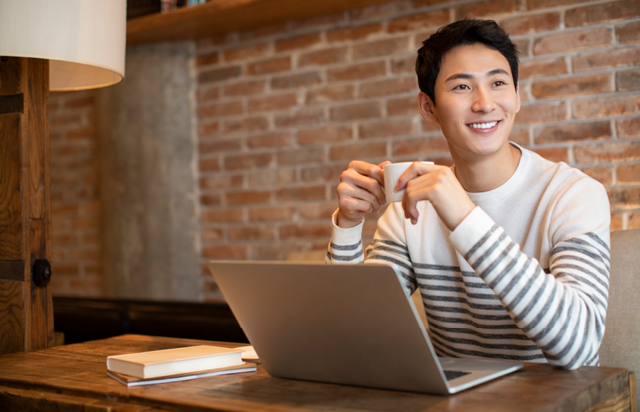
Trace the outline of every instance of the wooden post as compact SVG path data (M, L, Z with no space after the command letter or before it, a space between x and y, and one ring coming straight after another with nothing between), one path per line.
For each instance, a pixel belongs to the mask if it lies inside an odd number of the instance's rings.
M50 156L47 105L49 89L49 60L5 57L0 59L0 354L43 349L52 346L54 334L51 292L48 283L38 287L32 280L32 266L36 259L50 260L51 221L50 216Z

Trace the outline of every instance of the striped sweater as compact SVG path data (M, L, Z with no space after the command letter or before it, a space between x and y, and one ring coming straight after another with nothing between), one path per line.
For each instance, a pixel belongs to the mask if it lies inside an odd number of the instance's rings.
M415 226L405 219L400 203L391 204L378 221L378 228L364 258L361 236L363 223L353 228L343 229L335 225L326 261L340 263L388 263L395 269L409 294L419 287L429 324L428 333L439 356L493 358L547 363L571 370L582 365L599 365L598 349L604 333L608 294L609 268L609 235L610 215L608 198L603 186L581 172L562 163L553 163L528 150L518 147L522 152L521 160L512 177L496 190L468 194L477 207L452 232L442 223L429 201L419 203L420 218Z

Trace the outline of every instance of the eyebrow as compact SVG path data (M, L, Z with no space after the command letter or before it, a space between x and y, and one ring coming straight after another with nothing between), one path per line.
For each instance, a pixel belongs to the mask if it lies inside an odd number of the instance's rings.
M445 80L445 83L453 80L460 79L472 79L473 77L472 75L465 73L458 73L451 76ZM502 74L509 75L509 73L503 69L499 68L490 71L486 74L490 77L498 74Z

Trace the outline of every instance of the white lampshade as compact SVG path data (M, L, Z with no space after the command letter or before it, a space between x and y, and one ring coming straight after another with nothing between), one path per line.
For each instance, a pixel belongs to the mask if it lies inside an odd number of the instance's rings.
M50 91L80 90L108 86L119 82L124 78L126 35L126 0L0 0L0 56L37 58L50 60Z

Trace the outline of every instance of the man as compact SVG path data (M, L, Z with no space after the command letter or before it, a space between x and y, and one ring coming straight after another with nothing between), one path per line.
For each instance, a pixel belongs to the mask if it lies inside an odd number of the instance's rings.
M373 243L367 249L366 262L392 264L410 294L419 287L429 324L429 334L439 356L495 358L548 363L567 369L599 364L598 349L603 336L608 295L610 211L604 186L563 163L554 163L508 141L520 105L517 50L505 32L494 21L466 20L448 24L424 42L415 66L421 91L418 96L419 111L426 121L439 124L446 139L454 164L452 168L415 162L399 179L396 190L406 188L402 203L391 203L379 220ZM340 263L364 261L361 237L364 213L378 212L385 203L382 166L354 160L341 176L338 188L339 208L333 217L334 229L326 261Z

